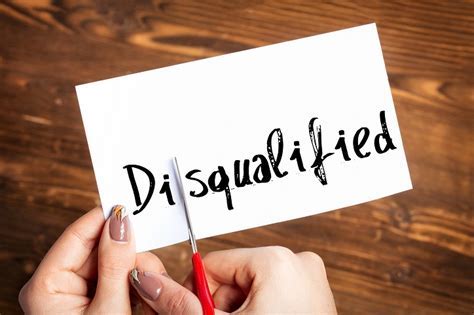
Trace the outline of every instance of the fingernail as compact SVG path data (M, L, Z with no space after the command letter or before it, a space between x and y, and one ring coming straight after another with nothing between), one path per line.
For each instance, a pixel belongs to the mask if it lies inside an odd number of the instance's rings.
M162 287L162 283L155 274L148 272L144 272L137 270L135 267L130 274L130 280L132 284L139 293L144 297L151 300L156 300L161 292Z
M118 205L113 207L112 212L111 218L109 224L110 237L115 241L124 242L128 242L129 220L125 207Z

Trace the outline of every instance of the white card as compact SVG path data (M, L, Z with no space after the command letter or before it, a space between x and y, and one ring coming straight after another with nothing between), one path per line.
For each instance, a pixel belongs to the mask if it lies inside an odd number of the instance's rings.
M104 213L107 218L113 205L122 204L129 210L136 238L137 251L143 251L178 243L188 238L183 206L171 159L177 155L195 234L198 239L311 215L357 204L411 189L411 183L375 23L349 29L106 80L82 85L76 88ZM239 176L235 174L235 163L239 168Z

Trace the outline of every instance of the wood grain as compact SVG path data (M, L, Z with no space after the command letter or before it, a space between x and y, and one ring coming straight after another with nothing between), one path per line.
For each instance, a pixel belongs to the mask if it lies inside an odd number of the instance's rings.
M96 186L74 88L78 84L270 44L372 22L377 23L400 126L414 186L412 191L369 203L307 218L207 239L199 243L203 252L229 248L280 244L296 251L311 250L321 255L325 262L338 309L341 314L466 314L474 312L474 240L473 183L474 37L474 3L470 1L344 1L319 3L314 1L129 1L99 0L31 1L0 1L0 202L2 209L0 224L0 314L20 313L17 301L18 291L35 269L50 246L68 224L99 202ZM173 277L181 281L190 269L190 252L187 243L156 250Z

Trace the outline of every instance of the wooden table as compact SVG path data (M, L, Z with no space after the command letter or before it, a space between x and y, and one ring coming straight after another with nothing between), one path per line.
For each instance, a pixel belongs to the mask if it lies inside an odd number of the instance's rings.
M135 5L131 1L78 1L4 1L0 2L0 210L0 314L18 313L17 296L19 289L30 276L47 250L68 224L99 203L97 190L74 88L78 84L289 40L372 22L377 23L414 187L412 191L369 203L316 216L204 240L199 243L203 252L229 248L279 244L296 251L311 250L323 256L339 313L395 314L470 313L474 310L474 229L472 171L473 161L474 3L458 1L413 2L371 1L328 3L280 1L141 1ZM190 250L187 243L156 250L174 278L181 280L190 269Z

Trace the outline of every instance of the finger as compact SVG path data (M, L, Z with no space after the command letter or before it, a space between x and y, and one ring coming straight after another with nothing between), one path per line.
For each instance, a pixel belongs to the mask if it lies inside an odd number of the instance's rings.
M213 299L215 303L216 308L228 312L232 312L238 309L242 305L246 298L246 296L239 287L230 285L223 284L217 289L213 295Z
M326 276L326 273L324 263L321 257L315 253L307 251L303 252L301 252L296 254L296 255L300 260L303 264L312 270L317 270L325 276Z
M208 287L211 294L212 295L224 284L211 277L207 277L206 279L208 283ZM190 272L183 283L182 286L193 292L196 292L195 288L194 279L194 272ZM206 271L206 275L208 274L207 269L205 266Z
M215 295L216 291L218 291L220 287L225 286L232 285L219 282L214 278L210 277L207 279L208 281L209 290L213 296ZM193 292L195 292L194 285L194 276L193 272L190 272L184 281L182 285L189 290ZM206 268L206 275L208 274L207 265Z
M130 222L124 207L120 206L115 206L112 214L105 224L100 241L98 251L98 273L96 293L93 300L91 307L94 311L101 312L115 313L130 312L130 305L128 275L131 269L134 267L136 255L135 250L135 244Z
M105 221L103 213L101 208L95 208L81 217L67 228L48 252L39 267L37 272L47 272L59 270L66 270L77 271L85 262L93 249L100 234Z
M130 281L140 295L156 312L167 314L200 314L202 311L200 303L197 297L190 291L173 280L166 274L162 262L155 256L148 256L138 258L136 268L131 272Z
M89 256L81 267L77 270L76 274L88 281L92 280L97 279L97 270L98 252L98 248L96 245L92 251Z
M243 249L235 249L212 252L206 255L203 260L208 275L209 285L214 289L221 284L236 285L240 287L244 292L248 293L253 280L255 277L255 265L257 264L256 259L258 260L258 251L254 249L241 248Z
M143 252L136 255L136 263L135 267L138 269L142 268L146 269L151 270L156 273L166 273L166 269L161 261L157 256L150 252Z
M156 315L157 313L142 299L140 299L140 302L133 306L132 304L132 314L152 315Z
M65 272L56 272L49 275L49 281L47 282L51 287L45 289L54 294L59 293L70 294L75 295L86 296L88 291L88 282L70 270Z
M150 252L138 253L136 259L136 265L143 266L149 266L146 268L152 269L159 273L167 274L164 266L157 256ZM139 307L144 315L152 315L156 314L155 310L146 302L144 298L143 299L135 289L133 291L139 299L140 306Z
M155 315L158 313L156 312L143 300L142 304L140 305L142 305L143 315Z
M183 283L183 286L189 290L194 292L194 277L193 272L190 272L186 278ZM208 283L211 294L213 294L217 288L217 285L211 285L216 282L210 280L212 280L213 279L208 279Z
M199 314L202 312L201 305L198 299L193 293L165 275L147 271L134 270L131 281L136 290L153 309L158 313L171 314Z
M156 313L144 300L136 291L133 287L130 290L130 298L132 310L132 314L153 315L157 314Z
M258 248L245 248L220 251L210 253L204 257L204 263L211 283L214 281L222 284L237 285L247 295L254 281L261 281L266 279L266 277L273 277L288 267L288 262L296 257L293 252L286 248L279 246L269 246Z
M236 285L225 284L221 283L210 277L209 276L208 282L209 288L214 300L216 308L227 312L231 312L237 310L242 304L246 298L246 296L242 290ZM191 271L183 283L184 287L193 292L194 292L193 274Z
M47 299L42 300L41 303L40 311L32 312L34 314L66 314L71 313L72 309L74 313L83 313L83 311L91 301L88 297L60 293L53 295L49 295Z

